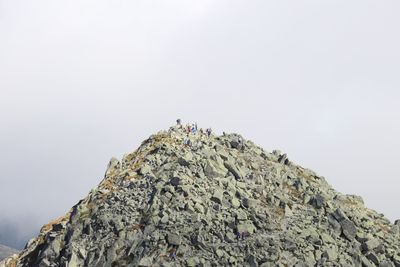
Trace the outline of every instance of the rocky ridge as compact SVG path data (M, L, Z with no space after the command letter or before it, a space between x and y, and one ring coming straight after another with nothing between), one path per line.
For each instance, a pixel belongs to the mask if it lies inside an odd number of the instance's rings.
M268 152L237 134L207 135L201 132L188 134L185 127L176 126L151 136L134 152L125 155L121 160L111 159L104 178L96 188L92 189L86 198L80 201L64 216L42 227L38 237L30 240L21 253L2 262L0 266L38 266L42 267L59 266L73 267L78 266L256 266L400 266L400 220L393 224L381 214L366 208L360 196L344 195L334 190L325 179L312 171L294 164L285 155L278 151Z

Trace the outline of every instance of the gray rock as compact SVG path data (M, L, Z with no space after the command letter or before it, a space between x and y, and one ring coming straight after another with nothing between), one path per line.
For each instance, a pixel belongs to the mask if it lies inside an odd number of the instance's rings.
M370 253L366 256L367 258L368 259L376 265L379 265L379 260L377 256L373 253Z
M334 218L339 222L344 221L342 220L348 219L344 212L340 209L336 209L334 213L333 214Z
M233 174L236 179L241 180L244 178L244 174L242 170L232 162L228 161L225 161L224 164L225 167Z
M152 260L153 262L152 258L148 257L143 257L139 262L138 266L143 267L148 267L152 266Z
M178 162L181 166L188 167L190 164L189 159L184 157L180 157L179 159L178 157Z
M332 247L331 248L327 248L323 254L322 253L322 257L327 258L327 260L331 261L335 261L337 259L338 255L337 249Z
M380 241L378 239L374 238L369 240L364 243L363 242L362 248L367 251L371 251L378 247L380 245Z
M171 234L168 234L168 239L167 239L169 244L172 245L177 245L177 246L181 244L181 237L178 235L173 233L169 233Z
M220 204L222 204L223 195L223 191L217 188L217 189L214 190L214 193L211 199L212 200Z
M334 232L335 233L339 235L341 234L341 226L339 222L333 217L329 215L328 218L329 225L333 228Z
M236 198L234 197L231 199L231 203L234 208L236 208L240 207L240 201Z
M205 166L204 171L205 175L212 178L221 177L225 177L228 171L224 166L216 161L214 161L208 160Z
M170 181L171 185L176 186L180 185L182 183L182 179L178 177L172 177Z
M316 195L310 200L310 204L316 208L319 209L323 208L325 205L325 199L322 195L318 194Z
M357 233L357 229L353 222L348 219L343 219L345 220L340 221L340 224L342 228L342 232L345 237L351 241L354 240L355 237Z
M369 259L364 256L361 256L361 262L363 267L375 267L376 265L372 263Z
M379 267L395 267L395 265L390 261L383 261L385 262L381 262L379 265Z
M249 255L246 260L246 261L249 265L251 267L258 267L258 263L255 256L253 255Z

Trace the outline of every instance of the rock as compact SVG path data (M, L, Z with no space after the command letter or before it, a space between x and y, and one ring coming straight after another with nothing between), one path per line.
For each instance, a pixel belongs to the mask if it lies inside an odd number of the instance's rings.
M336 260L338 256L337 249L332 247L331 248L327 248L323 254L322 253L322 257L327 258L327 260L331 261L335 261Z
M318 209L320 209L324 207L325 205L325 199L322 195L318 194L317 195L313 197L310 201L310 204L314 207Z
M148 257L143 257L139 262L138 266L143 267L148 267L152 266L152 258Z
M181 166L188 167L190 164L190 160L192 160L192 155L190 154L186 154L185 157L180 157L178 158L178 162Z
M186 260L186 266L192 267L197 266L199 262L197 258L193 257L192 257Z
M286 166L289 162L288 157L287 159L287 154L283 154L279 156L278 161L278 162L282 164L286 164Z
M399 235L400 231L400 226L396 225L392 225L391 228L390 233L396 237Z
M204 171L205 175L212 178L221 177L225 177L228 171L224 166L225 165L220 164L216 161L214 161L208 160L204 169Z
M394 255L393 258L393 262L395 266L396 267L400 267L400 254L396 254L398 255Z
M284 212L285 212L285 216L292 216L293 214L293 213L289 206L287 205L285 205Z
M342 232L345 237L351 241L354 240L355 237L357 233L357 229L353 222L348 219L343 219L345 220L340 221L340 224L342 228Z
M237 220L240 221L247 220L248 217L246 212L240 209L238 210L234 213Z
M249 255L246 260L246 261L250 267L258 267L258 263L255 256L253 255Z
M366 257L368 259L376 265L379 265L379 260L377 256L373 253L369 253Z
M119 169L120 165L120 164L119 160L113 157L114 158L111 158L108 164L105 177L107 177L112 174L111 173L117 169Z
M224 238L226 242L231 243L235 242L236 240L236 236L231 232L226 232L225 236Z
M231 199L231 203L234 208L236 208L240 207L240 201L236 198L235 197Z
M171 245L175 245L177 246L181 244L181 240L180 236L176 234L171 233L169 234L168 235L168 243Z
M395 266L392 262L388 261L383 261L385 262L381 262L379 265L379 267L395 267Z
M322 241L327 244L334 244L335 242L335 240L329 235L325 233L322 233L321 236Z
M367 251L371 251L378 247L380 244L379 240L375 238L371 239L364 243L363 244L362 246L363 250Z
M369 259L364 256L361 256L361 262L363 267L375 267L376 265L372 263Z
M172 177L174 178L171 178L170 182L172 186L177 186L181 184L182 182L181 178L177 177Z
M225 254L223 250L219 249L216 250L216 255L220 258L222 258L224 255Z
M228 171L229 170L232 173L237 180L242 180L244 178L244 174L242 170L232 162L228 161L226 161L225 160L224 165Z
M314 266L316 263L314 255L312 252L309 252L304 254L304 263L308 266Z
M211 199L212 200L220 204L222 204L223 195L223 191L219 189L215 189L214 192L214 193Z
M336 209L334 213L333 212L333 217L339 222L344 221L342 220L348 219L344 212L340 209Z
M166 213L161 219L161 223L165 224L169 221L169 217Z
M247 222L243 222L239 223L238 228L238 232L241 233L246 233L253 234L255 232L255 228L251 221L245 221Z
M332 216L328 216L328 221L329 225L333 228L334 232L335 233L339 235L340 235L342 231L341 230L341 226L339 222L333 217Z
M147 165L149 164L145 164L141 167L140 172L143 176L150 174L151 176L152 174L152 170L151 166Z
M194 207L195 210L202 214L206 213L205 212L205 210L203 206L204 205L199 204L201 203L196 203Z

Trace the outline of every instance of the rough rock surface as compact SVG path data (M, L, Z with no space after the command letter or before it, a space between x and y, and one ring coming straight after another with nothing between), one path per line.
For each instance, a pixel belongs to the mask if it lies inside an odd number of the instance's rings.
M5 258L10 256L11 255L18 253L18 251L17 250L0 244L0 260L4 259Z
M137 150L124 156L121 161L112 158L100 184L64 216L44 226L37 238L30 240L20 255L3 260L2 266L63 266L67 267L90 266L264 266L400 266L400 251L399 222L393 224L382 215L365 207L361 198L353 195L344 195L334 190L323 178L312 171L293 164L286 155L276 151L269 153L237 134L225 134L221 136L207 135L199 133L189 135L190 143L185 128L176 126L152 136L141 144Z

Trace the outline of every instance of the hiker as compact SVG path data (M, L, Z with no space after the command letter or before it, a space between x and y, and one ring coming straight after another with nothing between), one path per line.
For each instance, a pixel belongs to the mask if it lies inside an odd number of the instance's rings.
M192 125L191 130L192 134L196 134L197 130L197 127L194 125Z
M189 133L186 138L185 138L183 142L185 144L183 145L187 147L191 145L190 144Z
M206 131L208 137L210 137L212 132L212 129L211 128L207 128Z
M178 119L176 120L177 126L181 126L181 119Z
M174 260L176 259L176 249L174 248L172 248L170 252L170 258Z
M241 236L241 233L239 232L237 232L236 235L237 240L239 240Z

